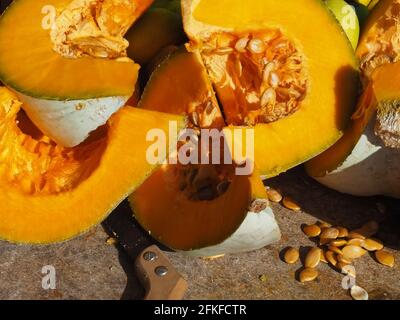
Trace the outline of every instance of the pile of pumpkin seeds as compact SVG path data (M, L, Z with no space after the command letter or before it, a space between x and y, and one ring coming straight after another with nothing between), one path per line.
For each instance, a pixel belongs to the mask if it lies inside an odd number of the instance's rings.
M365 224L360 228L350 231L343 227L338 226L334 227L325 222L320 222L310 225L306 225L302 227L303 232L310 238L314 239L317 242L317 246L310 249L306 255L304 261L304 267L299 275L299 281L303 283L317 279L319 274L317 267L321 262L329 264L341 273L348 276L356 277L353 261L363 256L368 252L372 252L379 263L385 266L393 267L395 263L395 259L393 255L384 249L383 243L379 240L372 237L378 232L379 224L373 220ZM299 250L290 246L284 253L283 258L286 263L293 264L297 262L300 257ZM353 298L357 300L364 300L368 299L368 293L362 288L357 286L353 286L350 291Z

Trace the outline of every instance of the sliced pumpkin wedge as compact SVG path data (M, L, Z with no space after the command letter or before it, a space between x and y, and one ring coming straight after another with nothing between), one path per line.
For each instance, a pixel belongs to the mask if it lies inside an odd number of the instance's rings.
M190 176L193 172L192 168L182 168L170 165L156 171L129 199L136 218L146 230L159 241L173 249L183 251L192 256L211 256L220 254L246 251L258 249L280 238L280 233L267 199L266 191L257 173L252 177L231 175L229 183L223 193L212 200L191 199L180 187ZM210 179L214 166L201 166L197 168L197 177L203 174Z
M38 130L21 111L21 104L11 92L2 86L0 92L0 202L2 206L0 213L0 239L21 243L31 243L42 244L65 240L82 233L105 218L122 200L132 192L149 176L156 166L149 163L146 158L146 150L151 144L145 139L149 130L157 128L168 132L169 121L177 121L180 128L186 125L183 117L142 110L130 107L124 107L111 118L106 125L95 131L86 142L75 148L65 148L56 144Z
M118 6L112 6L114 0L102 1L101 13L97 12L97 0L90 3L86 0L15 0L6 10L0 18L0 78L2 82L16 90L29 96L43 99L62 100L84 99L117 96L132 96L140 67L127 57L112 56L107 47L122 47L121 53L125 45L122 35L134 20L151 4L151 0L120 1ZM99 21L103 22L102 35L95 27ZM74 39L66 39L69 28L74 32ZM97 22L90 16L92 12L98 13ZM127 23L121 26L117 21L127 19ZM130 10L130 15L126 14L128 6ZM92 23L95 30L89 30ZM54 34L54 27L59 32ZM69 11L65 13L67 6ZM83 7L89 12L83 11Z
M348 124L356 102L358 87L358 69L353 50L341 27L321 1L311 0L290 0L286 1L264 0L256 0L248 2L239 0L189 0L183 2L184 28L190 40L189 50L200 54L215 88L228 125L237 126L255 126L255 160L260 171L266 177L274 176L315 156L327 149L340 138ZM300 12L304 23L299 23L298 17Z

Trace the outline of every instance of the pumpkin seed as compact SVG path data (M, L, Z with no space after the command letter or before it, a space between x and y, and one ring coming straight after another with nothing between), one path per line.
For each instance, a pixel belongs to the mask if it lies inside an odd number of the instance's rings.
M284 261L289 264L293 264L297 262L299 259L299 251L296 249L291 247L287 249L284 255Z
M337 261L340 262L341 262L345 264L350 264L353 262L349 259L345 259L347 258L343 256L345 255L340 254L336 256Z
M394 256L390 253L386 251L382 250L380 250L375 252L375 256L378 262L385 266L394 267L395 260Z
M340 262L339 262L337 266L337 269L343 274L353 276L351 277L356 278L356 272L354 266L351 265L346 263Z
M365 249L369 251L375 251L382 250L384 246L383 246L382 242L376 239L369 238L365 240L361 246Z
M327 251L325 254L325 256L328 261L331 265L336 266L338 262L336 258L336 257L335 253L331 251Z
M271 72L270 79L270 83L271 87L276 88L278 87L280 80L280 79L277 73L273 72L272 74Z
M207 261L211 261L219 259L224 257L226 255L224 254L219 254L221 255L217 255L204 257L202 259Z
M348 238L353 239L360 239L365 240L366 238L365 236L358 231L354 230L354 231L349 232Z
M321 229L330 228L332 225L326 222L323 222L319 221L318 224L319 225Z
M336 239L331 241L330 240L330 245L337 247L342 247L346 245L347 244L347 240L343 239Z
M255 38L255 39L250 40L249 44L248 42L248 47L250 51L251 52L255 54L259 54L264 52L265 49L264 44L262 40L258 39Z
M312 225L308 225L303 227L303 231L307 236L311 238L319 236L321 232L321 228L318 226L314 224Z
M119 242L118 241L116 238L113 237L108 237L106 241L107 244L110 245L115 245Z
M339 232L338 238L342 238L347 237L349 232L347 231L349 230L343 227L337 227L337 228Z
M274 89L272 88L268 88L263 94L261 98L261 107L264 107L268 105L269 104L274 104L276 100L276 93Z
M310 268L306 268L301 271L299 276L300 282L304 283L307 282L315 280L318 276L318 272L316 269Z
M331 245L328 247L328 251L329 250L339 255L343 255L343 253L338 247Z
M320 238L327 239L335 239L337 238L339 233L338 229L332 227L328 227L330 228L323 229L321 233Z
M368 222L361 227L361 234L362 234L366 237L371 237L376 234L379 230L379 224L375 221L373 220Z
M235 45L235 49L240 52L245 52L246 50L247 45L249 41L249 39L247 38L242 38L238 40Z
M357 238L352 239L348 240L347 244L349 245L362 246L362 244L363 244L365 240Z
M362 248L358 246L352 245L346 245L342 250L343 254L345 259L350 259L350 260L359 258L366 254L368 252Z
M355 285L351 287L350 292L351 295L354 300L368 300L369 298L367 291L361 287Z
M297 212L301 210L301 207L289 197L287 196L286 195L283 199L283 204L286 208L291 210Z
M320 238L319 243L319 245L326 245L330 243L331 239L324 238Z
M275 189L271 188L267 188L267 192L269 200L276 203L278 203L283 200L281 199L283 198L281 194Z
M321 249L321 254L320 261L324 263L328 263L328 260L326 259L324 250Z
M267 83L269 81L270 75L271 72L276 69L276 65L275 62L268 62L265 67L263 71L263 83Z
M305 261L305 267L308 268L315 268L319 263L321 259L321 249L317 247L315 247L311 249L306 256Z

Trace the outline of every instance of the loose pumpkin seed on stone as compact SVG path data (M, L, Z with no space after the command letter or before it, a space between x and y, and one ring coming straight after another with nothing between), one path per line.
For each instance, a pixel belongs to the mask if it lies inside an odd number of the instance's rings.
M304 268L300 273L299 278L301 283L309 282L315 280L318 276L319 274L317 270L312 268Z
M305 267L308 268L313 268L317 267L321 259L321 249L317 247L313 247L307 254L305 260Z
M354 300L368 300L369 298L367 291L361 287L355 285L351 287L350 292L351 295Z
M346 245L346 246L342 248L343 255L345 259L350 259L350 260L359 258L366 254L367 252L366 250L358 246L350 245Z
M321 233L321 228L318 226L314 224L312 225L308 225L303 227L303 232L310 238L319 236Z
M339 255L343 255L343 253L338 247L331 245L329 247L328 245L328 250L329 250Z
M383 246L382 242L376 239L368 238L363 242L361 246L365 249L369 251L375 251L382 250L384 246Z
M289 264L293 264L297 262L299 259L299 251L296 249L292 247L289 247L285 252L284 257L284 261Z
M391 267L394 267L395 261L395 260L394 256L390 253L384 250L380 250L375 252L375 256L378 262L383 265Z
M330 228L323 229L320 235L320 238L323 239L335 239L337 238L339 233L338 229L332 227L328 227Z
M286 195L283 199L283 204L286 208L296 212L298 212L302 209L301 208L294 200L287 196Z
M362 246L365 240L357 238L352 239L348 240L347 244L349 245Z
M266 189L268 197L271 202L277 203L281 202L283 197L282 196L276 189L270 187Z
M330 245L337 247L342 247L346 245L347 244L347 240L343 239L336 239L331 241L330 240Z
M340 254L336 256L337 261L340 262L341 262L345 264L351 264L352 262L351 260L346 258L343 254Z

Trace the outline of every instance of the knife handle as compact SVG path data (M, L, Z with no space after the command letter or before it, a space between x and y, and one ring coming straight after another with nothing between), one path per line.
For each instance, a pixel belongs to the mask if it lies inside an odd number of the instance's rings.
M187 283L171 264L168 259L156 245L152 245L144 250L136 259L135 266L139 279L146 291L145 300L181 300L186 292L188 285Z

